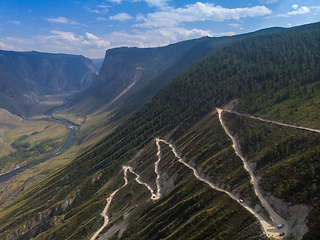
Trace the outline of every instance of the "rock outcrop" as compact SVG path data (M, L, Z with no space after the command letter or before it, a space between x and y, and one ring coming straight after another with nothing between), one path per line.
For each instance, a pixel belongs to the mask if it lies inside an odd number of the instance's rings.
M28 221L28 222L17 229L12 233L8 234L4 239L7 240L11 240L16 239L24 235L24 239L31 239L35 237L42 232L47 230L59 224L64 221L65 214L63 214L67 207L71 205L80 193L80 189L79 189L68 197L62 202L51 208L39 213L34 217Z

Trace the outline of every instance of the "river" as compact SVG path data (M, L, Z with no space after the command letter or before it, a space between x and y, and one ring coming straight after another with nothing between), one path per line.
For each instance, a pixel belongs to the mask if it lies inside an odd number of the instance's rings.
M71 101L68 97L68 101L67 103L60 106L57 106L50 109L43 115L43 118L47 121L53 121L64 125L70 130L69 132L66 140L62 147L61 147L53 153L47 156L20 167L17 168L9 172L0 175L0 183L4 182L28 168L37 164L44 162L57 155L69 148L70 148L73 142L75 135L76 131L75 127L77 126L72 123L65 120L57 119L52 116L52 112L58 108L60 108L68 105L72 102Z

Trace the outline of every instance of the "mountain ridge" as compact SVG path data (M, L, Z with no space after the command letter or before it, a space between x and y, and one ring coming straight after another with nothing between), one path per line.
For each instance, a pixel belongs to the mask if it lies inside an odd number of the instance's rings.
M123 121L136 111L146 102L163 86L205 56L235 41L256 35L273 33L281 31L284 29L275 27L261 30L252 33L248 33L229 37L203 37L198 39L188 40L166 46L155 48L148 48L144 49L123 47L107 50L103 65L100 69L98 77L88 89L74 98L73 105L70 110L75 114L79 114L86 117L88 114L97 115L107 113L107 116L102 117L104 122L100 124L108 125Z
M79 55L57 54L43 53L34 51L28 52L22 52L6 51L0 50L0 80L1 90L0 94L2 95L1 107L5 108L13 113L26 117L28 113L29 108L43 98L45 94L71 90L83 90L89 86L97 74L97 70L91 60Z
M285 30L276 34L256 36L236 42L206 57L159 90L152 99L101 141L80 155L69 165L56 172L43 182L19 196L3 208L0 214L1 236L19 234L21 239L35 238L40 239L89 239L104 223L100 214L106 205L108 197L123 184L122 165L129 163L142 178L154 188L157 177L152 163L157 162L157 146L154 141L155 137L164 138L166 134L172 132L170 139L185 158L207 177L213 180L222 188L235 193L254 208L258 203L248 174L243 167L243 163L233 150L232 142L223 129L216 114L212 114L213 110L236 98L240 101L235 110L260 115L271 115L275 121L279 118L285 120L301 115L310 124L320 124L315 112L318 108L319 79L318 81L320 22ZM168 146L162 145L160 168L160 185L169 184L168 191L156 201L149 201L150 193L134 181L134 174L128 174L129 185L118 191L109 210L110 224L102 231L102 235L124 223L126 227L112 238L151 239L172 238L179 239L268 239L255 217L238 202L224 194L211 189L194 178L193 172L177 162L176 158ZM288 128L227 113L223 117L234 136L238 136L242 151L260 178L259 185L265 194L270 194L284 203L277 210L287 219L291 219L286 207L306 205L312 210L307 214L307 223L302 219L298 224L306 224L305 232L295 233L298 239L318 239L319 193L319 134ZM42 222L33 222L42 215L55 217L45 217ZM304 111L301 106L308 106L309 112ZM314 61L309 61L306 56L312 56ZM21 206L14 205L23 199Z

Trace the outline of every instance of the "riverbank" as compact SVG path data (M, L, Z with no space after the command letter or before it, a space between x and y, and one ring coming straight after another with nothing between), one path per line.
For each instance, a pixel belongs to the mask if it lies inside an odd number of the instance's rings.
M39 158L23 165L20 164L10 171L0 174L0 188L1 192L0 197L0 206L9 202L8 200L12 200L17 194L33 184L44 177L47 177L49 172L53 172L60 165L70 161L67 157L58 157L64 152L72 146L78 126L68 121L55 118L51 116L52 112L60 107L67 106L68 102L60 106L55 106L46 111L42 116L42 119L36 119L24 120L33 127L23 128L28 132L32 131L32 134L27 134L31 137L41 135L46 138L46 136L54 137L57 133L61 134L62 132L57 129L52 129L49 135L47 134L43 135L45 131L49 131L51 125L56 126L63 125L63 128L67 130L67 136L64 132L64 143L60 147L50 154L44 157ZM56 160L46 164L47 161L53 159L58 159ZM22 130L17 129L16 131L25 132ZM16 134L22 135L19 133L15 133Z

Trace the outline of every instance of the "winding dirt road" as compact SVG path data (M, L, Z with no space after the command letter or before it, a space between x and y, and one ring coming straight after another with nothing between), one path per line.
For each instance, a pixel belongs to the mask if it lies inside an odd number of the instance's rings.
M160 198L160 196L159 196L155 193L154 192L152 188L148 184L141 181L140 175L139 175L135 172L134 172L132 167L128 166L127 165L128 170L135 175L136 175L136 178L135 179L137 182L138 183L147 187L147 188L151 193L151 198L152 200L156 200Z
M96 238L107 225L109 222L109 217L107 215L107 211L110 206L111 203L114 196L121 188L125 187L128 183L127 176L127 172L129 168L125 166L123 167L124 173L124 178L125 182L124 185L119 188L112 193L107 199L107 203L104 209L101 214L104 218L104 223L102 227L101 225L101 228L97 230L94 234L90 239L91 240L95 240Z
M264 198L260 191L259 184L258 186L258 181L243 155L242 154L240 150L240 148L234 137L233 137L228 129L224 123L222 119L221 113L226 110L216 108L219 115L219 119L221 124L228 136L232 139L233 143L233 147L235 151L236 154L240 157L243 162L245 168L249 173L251 177L251 183L253 184L256 195L258 196L264 206L267 210L274 223L272 225L267 223L263 222L260 221L267 235L271 235L273 237L279 237L279 232L283 232L286 234L283 236L288 236L289 232L288 224L285 219L284 219L276 213L270 205ZM280 231L276 226L280 224L284 224Z
M156 144L158 149L157 154L158 159L155 164L155 172L157 176L156 181L157 190L156 194L156 198L153 198L153 200L156 200L160 198L161 196L161 192L160 194L161 189L160 182L160 178L159 167L158 167L161 160L161 150L159 142L159 139L158 138L154 139L156 140Z
M320 129L318 129L302 126L297 125L293 124L284 123L277 121L273 120L269 120L261 117L256 117L248 114L240 113L236 111L228 110L224 109L220 109L220 110L225 111L231 113L237 114L238 115L247 117L258 120L275 124L292 128L300 129L309 131L314 132L320 133Z
M229 196L237 201L240 199L236 197L236 196L225 190L218 187L211 182L207 180L200 176L196 169L184 161L183 160L178 153L174 146L166 141L161 139L162 140L158 140L161 141L169 145L169 146L172 150L175 156L175 157L179 159L178 161L180 162L193 171L195 177L199 180L207 184L213 189L223 192L229 195ZM259 221L268 235L273 235L271 236L279 237L279 232L278 232L274 234L272 233L274 228L271 229L269 226L271 225L268 223L258 214L251 208L245 203L241 204L259 220ZM268 231L265 230L267 229Z
M232 139L235 152L241 159L243 161L244 167L249 173L251 178L251 182L254 186L255 192L268 212L273 221L273 225L269 223L250 207L245 203L241 203L245 208L257 218L262 226L264 231L268 237L280 238L279 233L284 232L287 237L290 232L286 221L273 210L269 203L265 200L260 191L257 180L254 174L240 150L240 148L235 139L231 134L222 119L221 114L224 111L241 115L255 119L272 123L284 126L296 128L316 132L320 132L320 130L306 127L283 123L249 115L223 109L216 108L220 122L228 136ZM90 240L95 240L102 230L106 227L109 222L109 217L106 215L114 196L117 192L128 184L127 171L129 171L135 175L136 175L135 181L140 184L145 186L151 192L151 200L157 200L162 196L160 192L161 192L159 166L161 159L161 148L159 142L162 142L168 145L172 150L177 160L193 171L195 177L199 180L209 185L211 188L227 194L232 198L239 202L239 198L227 191L216 186L211 182L200 176L196 169L184 161L180 156L174 146L170 143L162 139L156 138L157 154L157 161L155 162L156 184L157 189L155 192L148 184L141 181L140 175L133 171L133 168L129 166L123 166L125 183L111 194L107 199L107 203L101 214L104 218L104 223L102 227L94 233ZM276 228L278 224L285 224L281 229Z
M152 200L158 200L161 196L161 192L160 194L161 189L159 180L160 176L158 168L159 163L161 160L161 151L159 141L159 139L156 139L156 144L158 148L158 152L157 153L158 159L155 163L155 172L157 175L156 182L157 190L155 194L154 190L148 184L141 181L141 179L140 175L133 171L133 168L129 166L123 166L124 176L125 183L119 188L114 191L107 199L107 203L104 209L101 214L104 218L104 223L94 234L90 239L91 240L95 240L102 230L106 227L109 222L109 217L107 216L107 212L114 196L117 192L128 184L127 171L129 171L135 175L136 175L135 181L140 184L145 186L150 191Z

